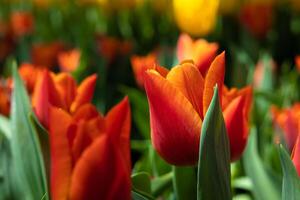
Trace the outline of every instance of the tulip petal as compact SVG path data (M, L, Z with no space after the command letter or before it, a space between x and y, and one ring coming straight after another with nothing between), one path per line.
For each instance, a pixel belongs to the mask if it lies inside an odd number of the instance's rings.
M73 116L73 120L77 122L81 120L89 120L98 116L102 116L101 115L97 110L96 107L89 103L87 104L86 104L80 107L76 111Z
M225 53L223 52L215 58L215 59L212 63L206 75L205 80L203 98L203 108L204 116L210 104L213 94L213 89L216 84L218 85L218 88L223 88L225 72ZM222 90L220 90L219 96L220 98L220 102L222 102Z
M149 70L145 76L145 87L148 98L150 113L150 119L152 143L160 155L168 162L175 165L187 165L196 164L198 159L199 141L202 122L201 118L186 97L168 81L165 79L154 70Z
M224 111L223 113L229 139L230 143L230 149L231 161L234 161L238 159L241 155L246 145L248 136L248 125L243 111L245 104L245 99L243 96L239 96L232 101Z
M60 97L56 87L55 86L52 78L49 72L50 71L45 70L38 79L38 80L35 86L34 92L32 98L32 102L33 108L38 118L43 125L48 128L49 118L49 110L50 106L62 107L62 101Z
M203 96L204 84L204 80L201 74L198 70L193 64L189 63L185 63L183 64L175 67L171 69L171 70L168 74L166 79L182 93L190 102L198 113L201 118L203 118Z
M298 137L295 145L293 151L292 156L292 160L297 171L300 178L300 134L298 134Z
M66 73L61 73L56 76L55 77L55 82L59 93L62 98L64 105L65 110L69 111L71 105L75 98L76 94L76 83L73 77L70 75Z
M96 84L97 76L98 75L94 74L85 79L80 85L77 90L77 94L74 101L71 106L71 111L72 113L76 111L80 106L86 103L88 103L92 100L94 91Z
M118 146L111 142L106 135L102 135L94 141L90 147L85 151L77 163L74 169L71 182L70 193L69 200L80 200L84 199L93 200L103 199L104 200L119 199L130 200L130 192L131 188L130 179L128 171L121 154L118 150Z
M50 141L51 163L51 196L53 200L67 199L69 190L70 181L71 177L72 167L71 153L69 147L69 142L67 136L69 127L71 123L71 116L62 109L52 107L50 111L50 116L49 131Z
M131 169L130 146L130 140L131 118L131 113L129 104L128 97L125 97L122 101L111 109L108 113L105 118L106 122L106 131L108 136L112 137L112 141L119 141L118 145L119 143L124 158L128 166L128 170L130 173Z

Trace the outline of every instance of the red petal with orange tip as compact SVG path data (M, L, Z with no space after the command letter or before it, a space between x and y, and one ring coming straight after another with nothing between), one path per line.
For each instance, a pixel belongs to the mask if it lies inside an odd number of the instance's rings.
M130 151L130 140L131 118L131 114L130 107L128 99L128 97L125 97L122 101L112 108L107 114L105 118L106 124L106 132L108 136L112 138L112 141L118 141L117 145L118 144L119 144L124 157L125 157L125 162L127 163L129 172L131 171L131 167L130 162L131 164Z
M98 75L94 74L85 79L80 85L77 90L77 94L75 99L71 106L71 112L75 112L78 108L80 106L86 103L88 103L92 100L94 91L96 84L97 76Z
M300 178L300 134L298 134L298 137L295 145L293 151L292 156L292 160L297 171Z
M246 145L248 136L248 125L243 110L245 105L245 98L241 96L240 96L236 98L228 105L228 106L223 113L228 136L229 137L230 145L230 149L231 161L234 161L238 159L241 155Z
M88 120L102 115L97 111L97 108L93 105L89 103L88 103L79 107L73 115L73 120L77 122L81 120Z
M50 141L51 163L51 199L56 200L67 199L68 195L72 169L72 165L71 154L69 147L69 142L67 136L69 127L71 123L71 116L62 109L52 107L50 110L50 116L49 131Z
M48 128L49 120L49 110L50 106L53 106L62 107L62 102L60 98L59 94L54 84L51 76L49 72L50 71L44 70L40 77L39 77L37 82L35 86L34 92L32 98L32 104L35 112L38 118L43 125Z
M145 88L148 99L150 111L150 119L152 143L160 155L168 162L175 165L195 165L198 159L199 140L202 122L201 118L186 97L168 81L155 71L150 69L145 76Z
M200 72L199 71L193 64L189 63L185 63L172 68L171 70L168 74L166 79L181 92L190 102L198 113L201 118L203 118L203 96L204 84L204 80Z
M76 165L73 172L71 183L69 199L72 200L80 200L84 199L93 200L98 200L100 199L105 200L120 199L129 200L131 199L130 195L131 189L130 179L130 175L127 170L127 166L125 164L121 154L118 150L117 145L110 141L110 138L106 135L102 135L93 142L91 146L86 149Z
M70 75L66 73L61 73L56 76L55 77L55 82L59 93L63 101L65 110L69 111L70 108L73 101L74 101L76 94L76 90L77 88L76 83L73 77Z
M223 52L215 58L215 59L212 63L205 77L204 91L203 98L203 106L204 116L210 104L213 94L214 90L213 89L216 84L218 85L218 88L223 88L225 72L225 52ZM222 91L221 89L219 94L220 100L221 103L222 101Z

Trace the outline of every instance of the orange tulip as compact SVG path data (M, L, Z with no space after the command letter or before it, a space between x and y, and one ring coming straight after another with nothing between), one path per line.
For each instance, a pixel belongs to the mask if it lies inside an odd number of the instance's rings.
M295 61L296 67L299 73L300 71L300 56L296 56Z
M192 59L202 74L206 74L206 73L217 53L218 49L218 44L216 43L210 43L203 39L199 39L194 41L193 40L189 35L185 34L181 34L178 40L177 47L177 55L180 62L187 59Z
M95 74L88 77L77 87L75 80L69 74L65 73L56 74L51 74L48 70L44 70L42 74L39 77L35 86L32 101L33 108L37 116L41 122L47 128L49 124L49 111L52 106L58 107L70 113L74 113L80 106L90 102L92 99L97 77Z
M154 69L165 75L168 73L168 72L169 71L164 68L157 65L158 61L157 57L155 53L151 53L145 56L136 56L136 55L131 57L131 63L132 67L135 77L137 83L140 88L144 88L144 76L145 72L149 69Z
M145 75L145 88L149 102L150 114L151 135L153 145L160 155L168 162L175 165L193 165L197 163L198 157L200 133L203 120L213 95L213 87L217 84L219 88L223 88L225 69L225 53L222 53L213 60L206 74L202 74L192 62L186 61L171 69L167 75L163 75L155 70L148 70ZM230 143L231 155L231 160L233 161L239 158L244 150L248 134L248 129L247 124L251 101L251 88L246 88L239 91L235 89L229 91L224 87L219 93Z
M108 112L105 117L98 113L95 107L90 104L86 104L80 107L72 116L63 110L52 106L50 113L49 127L51 162L51 196L53 200L59 200L63 199L78 200L85 199L94 200L101 199L105 200L116 199L130 200L131 187L130 176L131 172L130 151L130 109L127 97Z
M300 118L300 104L296 103L290 108L281 109L281 110L275 107L276 106L271 107L271 109L273 120L274 125L280 129L283 133L284 138L290 151L294 148L297 138L299 134L298 132L298 128L300 124L299 122Z
M61 71L68 72L72 72L76 70L80 63L81 52L77 49L73 49L73 50L61 52L58 55L58 61Z
M54 43L44 44L34 44L31 50L31 55L33 64L35 65L44 66L49 68L54 67L57 63L57 56L59 53L63 48L63 44L59 42L52 42Z
M30 33L33 32L34 22L32 14L28 12L24 11L15 11L17 12L13 12L10 17L10 22L13 33L17 36L22 36Z

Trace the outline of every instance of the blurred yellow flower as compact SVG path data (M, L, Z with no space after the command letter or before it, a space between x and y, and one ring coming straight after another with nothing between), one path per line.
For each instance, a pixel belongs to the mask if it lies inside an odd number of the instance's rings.
M219 0L173 0L173 8L176 21L178 25L181 30L195 36L203 36L208 34L214 29L217 16L217 13L219 5Z

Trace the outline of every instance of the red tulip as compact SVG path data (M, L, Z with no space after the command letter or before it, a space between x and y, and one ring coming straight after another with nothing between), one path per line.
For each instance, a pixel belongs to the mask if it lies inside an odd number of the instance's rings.
M57 63L57 56L62 49L63 49L63 44L59 42L51 42L53 43L46 44L42 43L33 45L31 51L31 55L33 64L36 65L44 66L49 68L54 67Z
M15 11L17 12L13 12L10 17L10 21L12 32L17 36L22 36L29 33L33 32L34 22L32 14L28 12L24 11Z
M255 36L260 38L264 38L270 29L272 25L273 11L273 6L271 2L267 2L261 1L262 2L256 1L258 2L249 2L244 4L240 11L240 17L241 21L246 28L247 28L249 32Z
M290 151L294 148L297 138L299 134L298 131L300 115L300 104L296 103L290 108L286 108L281 110L273 106L271 109L273 120L274 125L278 127L283 133L284 138L286 142L287 146Z
M149 69L154 69L165 75L168 73L168 70L164 68L159 66L157 63L158 63L158 59L156 54L155 53L151 53L146 56L132 56L131 59L131 63L132 67L135 77L137 83L140 88L144 88L144 76L145 72Z
M130 176L131 172L130 155L130 144L129 140L130 134L130 109L127 97L108 112L105 118L98 112L95 107L90 104L86 104L80 107L72 116L62 109L55 107L51 107L50 112L49 128L51 159L51 198L55 200L67 199L74 200L88 199L93 200L101 199L105 200L114 199L123 199L130 200L131 187Z
M58 61L61 71L68 72L72 72L76 70L79 66L80 62L81 52L77 49L72 49L74 50L60 52L58 55Z
M65 73L61 73L57 75L51 74L48 70L44 70L44 71L38 79L37 83L36 83L32 99L32 104L36 114L38 118L45 127L48 127L49 121L49 109L53 106L61 108L70 113L74 113L80 106L90 102L92 99L97 77L95 74L88 77L78 86L73 78L69 74Z
M300 178L300 134L298 134L298 138L295 144L292 154L292 160L297 171Z
M177 55L180 62L187 59L192 59L202 74L206 74L207 71L210 66L211 63L214 59L217 53L218 49L218 44L216 43L210 43L203 39L199 39L194 41L193 40L189 35L185 34L181 34L178 40L177 47Z
M207 71L206 74L202 74L194 64L188 61L184 62L177 66L171 69L169 73L164 77L158 71L152 70L148 70L145 76L145 88L149 103L150 112L151 134L153 145L160 155L168 162L175 165L192 165L196 164L198 160L199 142L202 123L203 120L213 95L213 87L217 84L219 88L223 88L224 75L225 71L225 54L223 53L216 57ZM251 98L251 88L246 88L240 91L233 89L237 92L228 91L225 87L219 94L223 110L231 148L231 160L234 161L240 157L246 144L248 133L248 115L250 110ZM225 101L230 97L233 101Z

